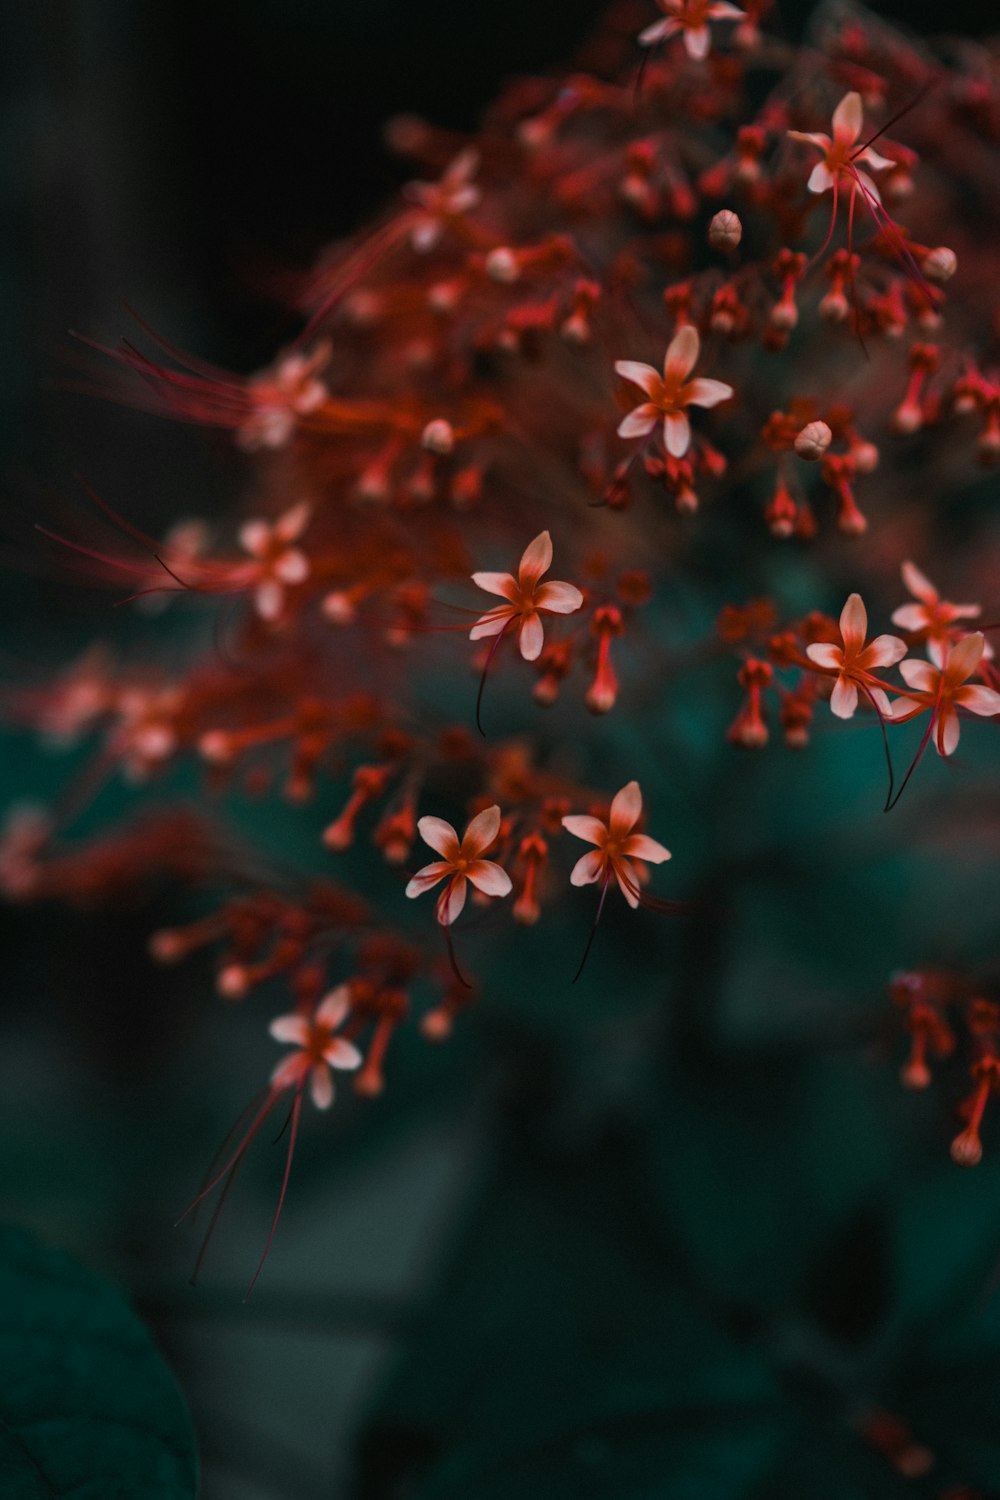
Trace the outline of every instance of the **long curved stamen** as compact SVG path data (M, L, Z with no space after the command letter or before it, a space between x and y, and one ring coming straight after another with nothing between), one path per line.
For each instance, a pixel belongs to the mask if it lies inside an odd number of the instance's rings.
M910 765L894 798L886 803L884 812L889 812L897 805L912 775L923 757L929 743L933 729L939 717L942 697L943 673L942 677L926 730Z
M580 963L572 981L574 985L581 976L585 966L598 928L606 898L612 873L611 867L609 862L606 872L596 913Z
M888 772L889 782L886 803L884 811L888 810L892 802L894 786L894 772L884 715L868 685L858 678L857 683L866 695L879 720Z
M481 706L488 673L491 665L507 632L516 617L512 614L507 619L491 645L482 673L477 694L475 716L477 727L482 737L486 739L486 734L481 721Z
M276 1209L261 1258L244 1298L244 1302L248 1300L260 1275L266 1260L276 1231L286 1195L296 1141L301 1110L304 1085L304 1078L297 1088L291 1112L291 1129L282 1184Z
M472 984L467 980L458 964L451 929L451 922L441 924L444 930L450 965L456 977L463 986L469 990L473 988Z

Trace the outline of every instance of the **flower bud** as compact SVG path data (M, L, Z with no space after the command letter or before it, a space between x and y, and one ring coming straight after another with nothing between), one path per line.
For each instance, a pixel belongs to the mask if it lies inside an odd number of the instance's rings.
M823 457L832 440L832 433L828 424L820 420L816 420L809 423L799 432L794 441L794 448L798 456L808 461L817 461Z
M710 222L708 232L708 240L712 248L723 251L731 251L737 249L742 237L742 224L738 215L732 210L722 209L715 214Z

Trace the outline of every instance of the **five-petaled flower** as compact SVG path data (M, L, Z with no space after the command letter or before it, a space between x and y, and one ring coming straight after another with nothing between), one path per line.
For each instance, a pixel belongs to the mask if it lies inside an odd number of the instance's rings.
M670 852L661 844L647 835L633 832L642 812L642 797L638 782L633 780L620 790L612 800L608 824L591 815L570 815L562 818L562 826L575 836L595 845L595 849L579 858L571 873L571 884L578 886L601 882L606 887L613 874L629 905L635 908L640 904L641 885L635 861L659 864L671 858Z
M955 646L947 647L936 641L929 641L927 649L932 661L910 660L900 663L900 671L912 692L897 699L893 706L893 722L906 722L929 709L935 714L934 739L938 755L951 755L959 744L960 726L958 707L986 718L1000 714L1000 693L986 686L966 681L979 669L984 654L985 636L979 631L963 637Z
M653 45L681 31L686 52L692 59L701 60L710 52L711 40L708 22L714 20L744 20L745 12L726 0L657 0L660 9L664 11L664 18L646 27L639 35L639 42L646 46Z
M835 109L832 118L832 136L819 132L812 133L789 130L790 138L816 146L823 154L823 160L812 169L807 185L810 193L821 194L839 186L842 178L847 177L862 188L866 195L877 204L881 201L875 184L867 174L858 170L856 163L863 162L875 170L890 167L895 164L868 145L858 149L856 145L863 127L863 108L860 94L852 91L845 95Z
M318 410L329 399L329 391L317 373L330 361L330 345L323 340L311 353L290 353L281 358L274 367L253 378L248 385L253 411L237 428L236 441L244 450L279 449L287 444L301 418Z
M718 380L703 378L687 380L699 357L700 342L697 330L692 324L685 324L677 333L667 348L662 375L653 366L630 360L617 361L614 368L619 376L643 390L648 399L625 416L617 428L619 436L626 438L648 436L662 417L664 446L671 457L682 458L688 450L691 434L686 409L690 405L711 408L733 396L733 387Z
M550 534L546 529L526 547L521 559L517 579L508 573L477 572L472 575L473 582L486 592L503 596L509 603L491 609L478 620L469 633L472 640L501 635L516 619L520 653L525 660L534 661L540 654L545 640L540 613L567 614L577 611L583 605L583 595L575 585L559 581L539 582L551 564L553 551Z
M866 645L867 613L860 594L851 593L840 615L841 647L831 643L814 643L806 647L808 657L818 666L838 673L830 699L830 706L835 715L844 719L852 717L858 707L858 687L862 687L884 716L891 717L891 707L884 691L872 674L873 669L896 664L906 655L907 646L900 638L890 635L880 635Z
M254 577L254 599L257 612L264 620L273 621L279 618L283 609L286 586L301 583L308 577L310 570L308 558L302 550L294 545L305 529L310 519L311 507L303 501L286 511L272 524L260 519L249 520L240 528L239 539L244 549L259 565L252 570Z
M954 604L944 600L929 579L911 561L904 561L901 568L904 583L917 602L903 605L896 609L891 617L893 623L909 632L922 635L931 640L949 642L955 637L954 623L959 620L977 618L981 613L981 605L973 603Z
M422 254L435 248L446 228L480 202L481 192L472 180L479 166L479 152L474 148L466 148L454 158L437 183L415 182L408 185L407 193L420 209L415 219L410 235L412 247Z
M478 890L490 896L505 897L512 889L511 879L500 865L481 856L495 843L502 819L500 807L494 804L474 817L470 822L461 841L452 825L437 817L427 816L421 818L417 825L421 839L443 857L419 870L408 883L405 894L413 899L445 879L447 883L437 902L437 920L444 926L450 925L460 913L465 903L467 882L471 882Z
M295 1013L280 1016L270 1023L270 1034L276 1041L294 1044L299 1050L291 1054L279 1064L272 1074L271 1083L274 1090L301 1089L308 1083L312 1101L318 1109L325 1110L331 1105L334 1095L331 1068L350 1070L358 1068L362 1061L361 1053L349 1040L335 1034L350 1009L350 992L345 984L333 990L322 1000L311 1018Z

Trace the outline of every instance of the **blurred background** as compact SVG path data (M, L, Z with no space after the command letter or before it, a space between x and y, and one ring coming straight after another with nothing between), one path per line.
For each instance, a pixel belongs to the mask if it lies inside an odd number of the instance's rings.
M981 1496L1000 1494L1000 1325L990 1287L1000 1260L1000 1150L964 1176L946 1160L955 1085L915 1099L897 1088L898 1038L885 1028L884 979L898 966L987 955L996 930L982 899L988 867L941 827L917 845L926 802L903 806L891 831L875 820L883 768L867 736L819 736L808 761L740 758L723 741L732 695L724 680L697 716L607 725L605 760L654 781L665 758L678 767L662 835L712 915L676 924L611 916L584 983L570 994L551 954L578 941L578 926L517 946L517 967L445 1049L401 1039L383 1101L339 1100L335 1119L304 1131L285 1217L264 1280L247 1306L242 1299L276 1198L281 1152L260 1151L234 1195L201 1288L187 1286L198 1237L171 1229L215 1148L271 1063L268 998L249 1001L259 1024L216 1003L207 962L159 971L146 959L147 934L188 914L168 888L113 911L3 908L0 918L5 967L0 1106L4 1214L115 1276L136 1301L178 1374L202 1438L205 1500L643 1497L928 1497L967 1480ZM127 303L174 342L235 371L259 368L294 328L268 289L374 210L407 174L381 144L385 117L410 110L459 129L471 126L507 75L550 68L571 54L600 8L590 0L514 0L489 8L442 0L240 0L136 6L127 0L41 0L5 16L0 137L3 508L2 656L7 680L41 678L96 638L143 643L184 625L143 625L67 577L34 522L59 528L81 502L80 474L135 523L156 534L181 514L225 515L245 475L226 442L77 394L71 329L111 343L128 328ZM906 1479L855 1436L859 1412L903 1408L940 1460L930 1475ZM13 731L3 737L5 799L50 798L74 764ZM974 34L992 19L975 0L879 6L914 27ZM308 869L314 844L300 816L271 808L236 814ZM972 818L989 759L971 746L962 774ZM82 833L132 804L110 787L78 826ZM690 601L690 622L710 630L715 601ZM810 7L782 5L781 24L795 36Z

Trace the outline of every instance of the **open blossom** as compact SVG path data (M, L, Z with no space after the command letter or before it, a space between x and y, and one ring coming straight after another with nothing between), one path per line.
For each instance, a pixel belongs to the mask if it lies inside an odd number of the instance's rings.
M347 1070L358 1068L363 1060L361 1054L351 1042L335 1034L350 1009L350 992L345 984L332 991L322 1000L311 1019L295 1012L276 1018L268 1028L274 1040L293 1044L299 1049L281 1062L273 1072L271 1081L273 1089L302 1088L308 1083L311 1098L318 1109L326 1110L333 1102L334 1090L331 1068Z
M703 378L687 380L699 357L700 343L698 332L693 325L687 324L678 331L667 349L662 375L653 367L640 362L625 360L616 362L615 371L620 376L643 391L648 399L625 416L618 426L618 435L625 438L645 436L652 432L658 421L663 420L663 441L668 453L675 458L682 458L690 445L690 426L686 411L687 406L710 408L732 397L734 388L718 380Z
M328 399L329 391L316 373L326 365L330 357L330 345L322 341L311 354L291 353L279 360L272 370L265 371L250 382L249 391L253 410L236 431L237 444L248 451L282 448L289 441L300 417L316 411Z
M927 642L931 661L911 660L900 663L900 671L912 692L899 698L893 705L893 720L904 723L929 709L936 714L934 742L940 756L949 756L957 748L960 736L959 708L984 717L1000 715L1000 693L984 685L969 683L968 679L978 670L984 654L985 636L976 631L949 648L936 641Z
M420 207L410 236L413 249L425 254L435 248L450 221L459 218L480 202L481 192L472 181L479 164L479 152L474 148L467 148L458 154L446 169L438 183L412 182L406 192Z
M470 640L500 635L516 619L520 653L525 660L534 661L540 654L545 640L540 613L565 614L573 613L583 605L583 594L573 584L555 581L540 583L551 564L553 551L550 534L546 529L526 547L521 559L517 579L508 573L477 572L472 575L473 582L486 592L503 596L509 603L491 609L478 620L470 632Z
M726 0L657 0L660 9L664 11L664 18L648 26L640 33L639 40L643 46L653 45L679 32L683 35L684 46L692 59L701 60L709 54L711 43L708 21L726 19L745 20L745 12Z
M929 639L946 642L954 637L954 623L959 620L977 618L982 612L979 604L953 604L943 599L928 578L911 561L905 561L901 568L904 583L917 602L900 606L891 616L893 623L910 632L925 634Z
M258 563L254 592L255 608L262 619L275 621L282 613L286 586L301 583L308 577L310 569L308 558L295 544L310 520L311 506L303 502L290 508L272 524L260 519L249 520L240 528L239 539L242 546Z
M808 657L819 666L838 673L830 701L831 710L837 717L850 718L858 707L858 686L864 687L883 715L891 716L891 708L886 694L871 675L873 670L900 662L906 654L906 645L900 638L890 635L880 635L866 645L867 613L859 593L851 593L840 615L841 647L831 643L814 643L806 647Z
M632 832L642 813L642 798L639 783L633 780L620 790L612 800L608 824L591 815L570 815L562 818L562 826L575 836L595 845L595 849L579 858L571 873L570 881L575 886L608 881L613 874L630 907L638 907L640 897L640 882L635 860L658 864L671 858L670 852L660 843L646 835Z
M822 194L839 185L842 178L847 177L860 184L877 204L881 201L875 184L867 174L859 171L856 164L861 161L876 170L893 166L893 162L869 146L859 150L855 147L863 128L863 107L860 95L853 91L845 95L835 109L832 118L832 137L822 132L811 133L789 130L790 138L816 146L823 154L823 160L813 168L807 184L809 191L815 194Z
M511 879L499 864L481 857L496 841L501 822L501 809L495 804L471 819L461 841L452 825L437 817L427 816L421 818L417 825L421 839L443 857L419 870L408 883L405 894L413 899L445 879L447 883L437 902L437 920L443 925L450 925L460 913L465 903L467 881L487 895L501 897L508 895L512 888Z

